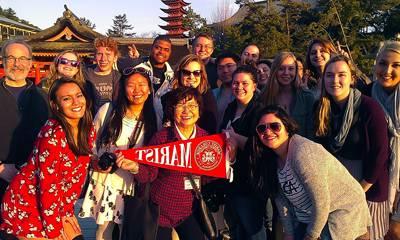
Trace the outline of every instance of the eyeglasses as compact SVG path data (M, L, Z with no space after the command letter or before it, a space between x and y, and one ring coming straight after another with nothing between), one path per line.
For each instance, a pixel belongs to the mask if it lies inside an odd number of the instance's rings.
M129 68L125 68L122 73L123 73L124 76L129 76L135 74L133 73L138 73L143 74L147 77L149 78L150 75L148 71L145 69L141 67L136 67L138 68L132 67L127 67Z
M208 45L204 45L198 44L194 46L196 47L194 48L200 49L205 48L203 49L209 50L213 49L213 46Z
M187 77L191 76L192 73L196 78L201 77L201 75L202 71L200 70L191 71L184 69L181 70L182 75Z
M256 127L256 130L258 134L262 134L262 133L266 132L267 129L269 129L274 132L276 133L280 132L282 126L281 123L277 122L273 122L271 123L261 124Z
M183 111L186 107L189 110L193 111L194 110L198 109L199 105L197 104L186 104L188 105L182 104L177 104L175 108L175 109L179 111Z
M32 58L29 58L24 56L17 58L11 55L9 56L4 57L7 63L12 64L16 63L16 61L21 62L19 63L25 64L32 60Z
M73 67L78 67L80 64L80 62L76 60L71 60L64 58L59 58L58 60L58 64L69 65Z

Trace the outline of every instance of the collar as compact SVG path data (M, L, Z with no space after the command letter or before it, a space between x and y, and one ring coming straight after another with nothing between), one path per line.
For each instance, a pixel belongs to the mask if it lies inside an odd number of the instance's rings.
M196 136L196 126L195 124L194 129L190 137L188 138L187 138L183 135L175 123L174 125L176 130L178 134L182 141L183 140L194 139Z

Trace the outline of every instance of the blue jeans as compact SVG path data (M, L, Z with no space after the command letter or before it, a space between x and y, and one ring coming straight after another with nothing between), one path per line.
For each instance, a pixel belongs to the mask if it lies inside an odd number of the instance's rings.
M264 212L265 206L262 201L254 196L250 195L228 195L226 201L225 208L225 212L224 214L229 226L231 235L235 240L266 240L266 230L263 223Z

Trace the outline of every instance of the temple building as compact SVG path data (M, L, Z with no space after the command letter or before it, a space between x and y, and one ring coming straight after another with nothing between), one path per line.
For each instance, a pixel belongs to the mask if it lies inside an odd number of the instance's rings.
M28 77L34 79L37 84L42 78L47 75L51 64L57 54L65 50L72 49L76 51L86 64L90 64L94 62L94 40L98 37L103 37L106 35L99 33L82 23L78 17L65 5L65 10L62 17L58 18L55 24L48 28L29 36L21 36L32 46L33 54L33 68ZM113 38L117 40L119 49L122 57L128 57L128 46L134 44L142 56L148 56L154 39L152 38ZM169 63L174 64L178 62L180 58L189 53L189 43L187 39L171 39L172 45L172 52ZM4 76L3 68L0 68L0 77Z
M174 38L184 38L186 37L184 33L184 32L189 30L183 27L183 16L188 12L183 8L189 5L191 4L189 3L188 3L183 0L160 0L169 7L166 9L161 8L161 10L169 16L165 17L159 17L163 20L169 24L161 26L159 27L167 31L167 35Z
M30 26L2 16L0 16L0 41L6 40L12 38L16 36L28 36L36 33L41 30L40 29L36 27Z

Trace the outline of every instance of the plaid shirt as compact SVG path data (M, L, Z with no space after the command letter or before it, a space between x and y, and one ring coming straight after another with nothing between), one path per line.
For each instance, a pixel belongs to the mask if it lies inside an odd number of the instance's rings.
M150 198L152 201L160 206L160 211L159 226L166 227L174 227L178 225L193 213L193 204L195 197L193 190L184 190L184 179L188 174L188 173L166 169L140 164L139 171L135 176L138 182L143 183L148 182L152 182L150 193ZM148 145L158 145L181 140L181 139L175 127L170 128L165 128L155 134ZM196 126L196 137L205 136L209 134L204 130ZM203 182L205 177L201 178Z

